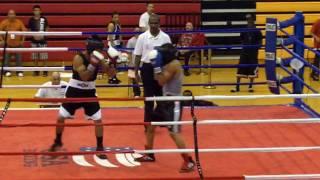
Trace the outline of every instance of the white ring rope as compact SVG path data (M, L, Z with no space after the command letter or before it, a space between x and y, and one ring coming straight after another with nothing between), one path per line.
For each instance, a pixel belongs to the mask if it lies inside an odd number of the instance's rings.
M320 94L280 94L278 95L244 95L236 96L216 95L196 96L194 96L194 100L244 100L263 99L271 99L290 98L320 98ZM158 97L146 97L145 100L148 101L191 101L193 98L190 96L160 96Z
M4 70L9 71L65 71L65 67L4 67Z
M81 32L34 32L28 31L30 32L26 31L8 31L8 34L22 35L29 36L80 36L84 34ZM0 31L0 35L3 35L7 33L4 31Z
M312 151L316 150L316 151L320 150L320 146L300 146L296 147L268 147L248 148L213 148L199 149L199 152L204 153L262 153L281 152L288 152L307 151ZM134 150L135 153L143 154L162 153L193 153L195 149L153 149L151 150Z
M297 119L265 119L245 120L200 120L196 123L199 125L220 125L247 124L269 124L273 123L282 124L298 124L302 123L307 124L313 124L320 123L320 118L299 118ZM193 121L180 121L176 122L151 122L151 125L163 126L166 125L192 125L193 123Z
M6 48L6 51L9 52L62 52L69 51L69 48L67 47L46 47L42 48ZM5 48L0 48L0 51L3 51L4 49Z
M66 88L66 86L56 85L2 85L2 88L5 88L10 89L8 88L15 89L28 89L43 88Z
M245 180L294 180L301 180L320 179L320 174L290 174L288 175L244 175Z

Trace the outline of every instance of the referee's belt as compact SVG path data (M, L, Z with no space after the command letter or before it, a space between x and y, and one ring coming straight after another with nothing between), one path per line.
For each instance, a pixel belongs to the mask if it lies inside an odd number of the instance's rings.
M70 79L69 84L70 87L72 87L80 89L84 89L88 90L90 89L94 89L96 88L95 83L95 81L81 81L74 79Z

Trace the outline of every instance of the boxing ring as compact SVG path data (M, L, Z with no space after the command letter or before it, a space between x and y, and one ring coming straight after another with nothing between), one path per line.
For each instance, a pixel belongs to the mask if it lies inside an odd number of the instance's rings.
M265 67L267 71L267 81L260 84L267 84L274 95L248 95L234 96L216 95L185 97L180 96L140 98L123 98L119 97L105 98L66 98L62 99L22 98L0 98L0 102L7 102L0 119L0 134L2 147L0 151L0 179L320 179L320 153L319 124L320 120L317 111L306 104L308 99L318 100L320 96L317 91L303 81L303 68L308 67L315 68L305 60L301 50L305 48L299 40L292 38L284 39L278 45L285 49L293 43L300 44L300 49L296 48L291 52L294 58L284 59L276 55L276 47L277 39L272 39L277 31L267 25L266 64L261 66ZM165 125L180 124L183 128L182 134L186 141L188 149L177 149L169 138L166 128L159 128L156 133L154 150L144 150L144 126L148 124L143 122L143 108L102 108L104 130L105 153L109 155L107 160L102 160L96 157L93 123L81 121L83 114L82 110L77 112L74 120L67 121L64 136L64 148L58 152L48 152L49 145L53 142L54 127L59 126L55 121L58 113L58 109L10 109L10 104L17 102L80 102L106 101L110 102L123 101L129 103L135 101L186 101L203 100L226 101L249 101L258 99L266 103L271 99L279 99L285 102L279 105L199 107L185 107L182 122L151 122L150 125ZM181 162L179 154L183 152L193 153L197 161L197 167L195 172L182 174L178 172ZM134 157L139 157L141 153L156 153L157 161L153 163L142 163L134 161ZM5 85L1 83L1 88L36 88L41 87L36 85ZM7 49L7 51L50 51L51 48L39 49L32 48L16 49ZM34 67L2 67L6 70L33 71ZM50 71L58 71L70 70L70 67L48 67L43 69ZM292 21L285 21L289 25L299 26L300 19L295 16ZM236 65L211 65L206 68L233 67L239 67ZM131 85L114 86L98 84L98 88L109 87L131 87ZM69 48L56 48L51 51L69 51ZM290 76L279 78L278 73L286 73ZM304 89L311 89L312 94L304 94ZM269 23L273 23L280 28L279 23L271 19ZM222 48L207 45L205 48ZM303 66L295 61L297 59L303 62ZM292 85L292 91L286 84ZM184 84L191 87L195 84ZM61 86L47 86L52 88ZM70 35L66 31L64 35Z

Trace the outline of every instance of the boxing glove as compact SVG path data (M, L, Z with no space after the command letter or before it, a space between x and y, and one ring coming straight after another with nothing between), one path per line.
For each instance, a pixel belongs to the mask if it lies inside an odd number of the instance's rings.
M109 61L111 64L116 64L117 62L118 57L119 59L120 52L116 50L116 49L111 46L110 45L107 51L107 54Z
M104 55L101 53L97 51L93 51L90 56L90 63L87 68L87 70L92 71L92 72L95 71L96 67L100 65L98 64L102 63L100 62L104 60Z
M150 61L150 62L153 66L154 70L154 73L157 74L162 72L162 64L163 64L162 60L162 56L160 52L156 50L153 50L149 52L148 57Z

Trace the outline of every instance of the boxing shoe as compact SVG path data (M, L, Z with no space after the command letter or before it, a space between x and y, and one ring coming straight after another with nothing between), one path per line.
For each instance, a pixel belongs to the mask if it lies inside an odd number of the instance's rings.
M188 157L190 158L186 161L184 161L181 167L179 172L182 173L186 173L194 171L195 166L195 162L193 161L192 157Z

